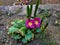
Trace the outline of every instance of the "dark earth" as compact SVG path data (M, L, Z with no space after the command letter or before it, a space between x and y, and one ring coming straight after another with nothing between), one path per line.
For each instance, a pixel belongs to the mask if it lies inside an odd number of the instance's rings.
M10 24L12 20L17 19L26 19L26 17L24 16L13 14L15 15L9 16L5 16L8 14L0 14L0 45L60 45L60 25L55 25L55 20L60 20L60 19L55 16L52 15L52 12L50 17L47 17L49 21L49 24L46 30L47 32L47 34L45 38L49 41L46 41L46 43L51 40L54 40L52 41L56 43L54 44L42 44L39 38L34 39L33 41L28 43L29 44L24 44L20 41L17 41L13 39L10 37L9 36L7 33L8 32L8 28L12 25ZM43 43L44 43L44 42L43 41Z

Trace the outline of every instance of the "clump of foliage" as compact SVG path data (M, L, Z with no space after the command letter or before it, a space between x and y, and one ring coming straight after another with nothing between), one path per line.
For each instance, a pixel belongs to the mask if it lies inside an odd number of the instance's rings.
M36 14L39 4L39 0L38 0L35 8L34 17L32 18L31 19L32 9L33 6L32 5L28 5L27 8L27 17L26 15L27 19L25 20L14 20L11 24L13 25L9 28L8 33L10 36L11 34L11 37L17 40L19 39L20 40L24 43L26 43L34 39L35 37L35 35L40 34L40 33L45 31L46 27L48 26L48 22L44 20L46 18L45 14L44 16L41 17L43 18L38 18Z

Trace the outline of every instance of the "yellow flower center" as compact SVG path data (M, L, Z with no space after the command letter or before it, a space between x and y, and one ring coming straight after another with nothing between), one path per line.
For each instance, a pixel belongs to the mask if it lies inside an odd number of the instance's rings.
M38 21L35 21L36 26L38 23Z
M32 26L32 22L29 22L28 25L31 26Z

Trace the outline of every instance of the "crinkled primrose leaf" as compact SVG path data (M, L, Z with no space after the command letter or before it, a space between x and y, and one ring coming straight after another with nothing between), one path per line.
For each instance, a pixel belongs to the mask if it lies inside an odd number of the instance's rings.
M16 28L12 26L12 27L9 28L9 34L12 33L16 32L17 30L18 32L18 28Z
M28 33L25 35L25 39L29 41L34 38L34 34L32 33Z
M40 33L41 31L40 27L39 29L38 27L36 30L37 33Z
M17 28L21 28L21 27L25 26L24 22L25 24L24 20L17 20L10 23L12 24L12 25ZM16 23L16 21L17 21L17 22Z
M24 37L22 40L23 43L27 43L28 42Z
M26 31L26 27L22 27L19 29L19 33L23 36L25 36Z
M20 39L21 39L21 36L18 34L12 34L12 38L17 39L15 40Z

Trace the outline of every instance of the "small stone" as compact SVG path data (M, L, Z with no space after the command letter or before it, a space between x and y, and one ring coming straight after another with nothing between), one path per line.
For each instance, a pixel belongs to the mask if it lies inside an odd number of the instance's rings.
M55 25L56 24L59 22L55 21Z

